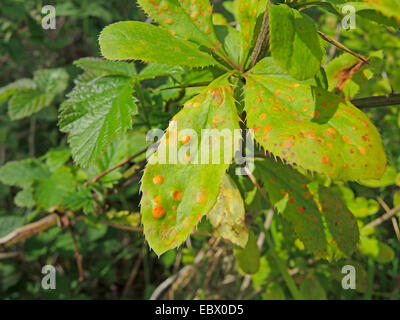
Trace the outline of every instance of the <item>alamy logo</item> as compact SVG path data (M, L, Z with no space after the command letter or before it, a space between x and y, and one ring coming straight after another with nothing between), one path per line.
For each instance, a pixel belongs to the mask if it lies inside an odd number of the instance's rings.
M350 5L345 5L344 7L343 5L342 12L342 13L347 15L342 19L341 25L342 23L342 26L345 30L354 29L356 28L356 10L354 6Z
M343 277L342 282L342 288L346 290L351 289L356 289L356 270L354 266L350 265L346 265L342 267L341 272L343 274L347 274Z
M47 265L43 266L41 273L45 275L46 276L43 276L41 284L43 289L46 290L52 290L56 289L56 270L54 266L50 265Z
M45 15L42 19L42 28L46 30L51 29L56 29L56 10L54 6L50 5L46 5L42 7L41 13L44 15Z

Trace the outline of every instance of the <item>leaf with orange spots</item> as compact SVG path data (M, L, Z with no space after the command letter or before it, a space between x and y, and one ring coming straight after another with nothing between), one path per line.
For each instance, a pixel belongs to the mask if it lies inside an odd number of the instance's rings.
M241 42L242 48L244 49L243 56L241 60L244 64L247 59L254 44L257 19L259 14L259 7L266 2L262 0L255 0L251 1L245 0L240 0L237 5L236 12L237 19L240 26ZM263 5L264 10L267 7Z
M232 88L226 75L212 82L203 92L186 103L183 109L173 118L155 153L150 157L143 176L141 190L143 194L141 202L142 221L146 238L149 244L158 255L183 243L201 218L213 208L220 192L220 186L236 149L234 139L230 139L234 134L233 129L239 129L239 119L235 106L235 101L232 95ZM215 147L214 138L224 140L219 149ZM203 129L212 129L211 137L206 135Z
M281 163L268 158L264 160L256 161L256 176L261 179L272 203L286 220L290 222L296 233L307 249L320 257L325 257L327 254L327 242L322 219L319 211L307 186L310 182L308 179L296 171Z
M386 157L378 131L365 114L349 102L338 96L306 82L299 82L286 75L279 75L276 68L270 68L273 73L269 74L262 74L260 68L256 65L254 71L249 72L246 78L245 99L245 110L247 114L247 126L255 131L255 139L268 151L290 163L294 163L308 170L326 174L332 178L345 180L378 179L383 175L386 165ZM261 60L260 66L264 65Z
M367 5L371 5L373 8L382 13L386 16L390 18L394 18L400 26L400 1L398 0L364 0L364 1Z
M218 65L218 62L208 54L197 49L196 45L184 40L175 37L162 28L146 23L135 21L125 21L112 24L106 27L101 33L99 39L102 55L109 60L132 60L130 59L142 60L146 62L154 62L163 64L193 67L203 67L213 65Z
M269 9L270 39L270 44L271 54L279 65L284 68L294 77L301 80L308 79L312 77L319 71L323 55L323 51L314 21L308 16L283 4L278 5L270 4Z
M229 176L226 174L220 187L220 193L216 203L209 213L208 218L210 222L216 230L216 236L224 238L241 247L245 248L248 238L248 231L245 224L245 212L244 203L240 193L236 186Z
M172 34L180 37L184 39L193 41L209 48L217 48L220 46L216 36L212 22L212 8L208 0L198 0L194 1L190 0L138 0L138 2L145 12L159 24L166 29Z
M337 191L332 188L320 187L315 188L309 179L290 167L274 160L267 158L268 159L256 162L257 175L261 178L268 193L272 203L283 216L286 220L290 222L296 233L307 249L315 253L320 257L330 259L334 258L338 259L344 256L348 256L354 251L359 240L359 233L356 221L354 217L345 205Z
M330 244L336 246L339 251L348 257L355 250L359 240L359 232L357 222L354 216L346 206L338 192L333 188L320 187L318 195L321 213L322 213L326 222L330 235Z

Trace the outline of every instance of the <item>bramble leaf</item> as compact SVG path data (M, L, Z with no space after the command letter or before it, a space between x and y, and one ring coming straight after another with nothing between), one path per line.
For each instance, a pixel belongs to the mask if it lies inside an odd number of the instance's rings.
M400 23L400 1L396 0L364 0L367 4L371 5L373 8L382 13L386 16L388 17L392 17L396 20L399 25Z
M386 157L378 131L365 114L349 102L334 94L304 82L298 82L285 75L255 73L260 71L256 66L254 71L247 75L245 94L245 99L248 127L255 130L255 139L268 151L291 163L295 163L308 170L314 171L325 174L335 179L351 180L366 179L378 179L383 175L386 165Z
M231 86L225 76L214 81L203 92L186 103L183 109L174 118L162 139L156 153L151 156L145 170L141 187L143 194L141 202L142 221L146 238L151 248L159 255L170 249L180 245L188 236L201 217L209 212L215 204L220 190L220 185L233 156L232 141L224 141L223 148L219 149L210 146L210 134L213 140L226 136L233 137L233 130L240 128ZM218 131L211 131L209 135L202 133L203 129L218 129Z
M69 76L64 69L46 69L35 72L33 82L27 79L22 82L15 82L13 86L11 86L4 92L3 97L6 97L12 94L9 104L8 112L11 119L16 120L29 116L37 112L46 107L50 106L56 95L63 92L67 88Z
M172 34L187 40L190 40L206 47L216 49L220 46L216 37L212 21L212 9L209 0L199 0L195 1L189 0L138 0L138 2L145 12L149 15L159 24L166 29Z
M102 77L87 83L81 82L75 88L72 92L68 94L68 100L62 104L59 124L61 131L69 133L68 140L70 144L75 162L82 166L86 166L100 155L102 151L114 138L123 135L132 125L132 117L137 111L137 107L132 96L133 90L130 78L114 76L109 77Z
M46 178L50 173L46 167L42 163L36 159L27 159L19 161L12 161L8 162L0 168L0 182L1 182L7 185L16 186L23 188L27 188L31 186L34 180L38 180Z
M301 80L308 79L314 76L319 70L323 55L323 51L317 33L314 21L308 16L283 4L278 5L270 4L269 9L270 37L270 46L272 56L280 66L284 68L295 78Z
M228 175L225 175L220 186L220 193L216 203L208 214L208 218L210 222L216 230L216 236L224 238L241 247L245 247L248 239L248 232L245 223L245 210L243 200L239 191L234 183Z
M211 56L197 49L195 45L181 39L175 37L165 30L159 27L142 22L132 21L125 21L112 24L106 27L102 32L99 39L101 50L104 57L111 60L129 60L133 59L172 65L179 65L193 67L202 67L219 64Z
M73 177L69 168L65 167L62 167L52 173L52 175L45 179L40 180L37 185L34 189L34 198L37 203L38 207L49 210L52 206L60 205L69 194L75 191L75 181Z
M94 73L96 77L102 76L113 75L132 77L136 75L136 71L134 63L109 61L104 59L88 57L89 58L82 58L78 60L74 61L74 64L84 70L88 73Z

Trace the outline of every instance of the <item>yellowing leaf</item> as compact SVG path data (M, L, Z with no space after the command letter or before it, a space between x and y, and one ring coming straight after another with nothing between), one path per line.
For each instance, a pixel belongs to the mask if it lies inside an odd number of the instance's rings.
M241 247L245 247L248 239L248 232L245 223L245 210L243 200L239 191L234 183L227 174L223 179L220 189L220 193L216 203L209 213L208 218L216 230L216 236L224 238Z
M268 151L290 163L295 163L308 170L314 171L325 174L335 179L351 180L368 179L378 179L383 175L386 165L386 157L378 131L366 115L349 102L334 94L304 82L298 82L285 75L273 74L262 74L262 68L256 66L254 71L247 75L245 94L245 99L248 127L255 130L255 139Z
M227 135L233 135L233 130L239 128L238 119L231 87L226 76L216 80L200 94L185 104L184 108L174 117L155 154L150 158L143 177L141 189L143 193L141 204L142 221L146 238L150 246L159 255L170 249L179 246L188 236L203 215L208 214L216 202L220 191L220 186L229 164L226 160L231 161L233 154L233 147L229 142L224 144L223 152L217 148L210 148L208 152L204 151L203 146L209 144L209 137L202 135L202 129L219 129ZM172 150L179 148L180 158ZM226 152L229 145L231 150ZM209 161L204 161L207 156ZM214 156L215 162L211 161Z

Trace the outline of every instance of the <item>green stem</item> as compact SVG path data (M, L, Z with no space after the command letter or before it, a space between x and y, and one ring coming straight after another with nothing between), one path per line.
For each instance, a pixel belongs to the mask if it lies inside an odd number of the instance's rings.
M273 255L273 257L278 268L291 294L295 300L303 300L303 298L293 279L289 274L287 268L285 264L276 252L275 247L270 235L269 230L264 229L266 230L264 231L265 235L266 241Z

